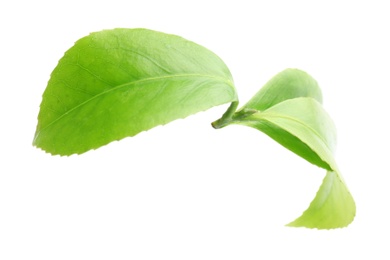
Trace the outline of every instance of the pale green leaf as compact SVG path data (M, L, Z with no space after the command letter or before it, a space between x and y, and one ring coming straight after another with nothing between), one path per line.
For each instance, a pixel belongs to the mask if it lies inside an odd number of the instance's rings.
M283 101L299 97L311 97L322 103L322 94L317 82L317 81L304 71L296 69L286 69L279 73L264 85L243 107L246 109L254 109L260 111L265 110Z
M259 111L239 120L233 122L235 123L249 126L264 132L287 148L301 156L310 162L328 170L328 172L320 189L310 206L297 221L292 222L289 226L303 226L312 228L327 229L346 226L352 221L355 214L355 203L341 176L333 156L333 152L336 141L336 134L334 126L330 118L324 110L319 102L312 98L308 97L302 97L283 101L264 111Z
M350 224L355 217L356 209L355 203L344 182L340 178L340 176L336 172L328 171L316 196L306 211L298 218L294 221L288 224L288 226L295 227L303 227L323 229L327 229L344 227Z
M321 91L317 83L311 76L304 72L296 69L287 69L278 74L267 83L251 100L235 113L237 103L233 103L223 117L212 124L216 128L220 128L230 124L239 124L252 127L263 132L285 147L311 163L327 170L327 174L315 198L303 215L288 226L302 226L312 228L326 229L344 227L351 223L355 215L356 209L355 203L342 177L334 159L333 153L336 145L336 131L332 121L321 105L322 99Z
M247 124L256 124L256 122L266 122L270 125L275 126L275 131L279 132L274 135L275 140L279 142L279 138L286 138L282 133L287 132L292 135L305 144L325 162L329 167L323 167L329 170L335 170L337 167L332 154L335 148L336 142L336 130L332 121L321 105L315 100L311 98L297 98L284 101L262 112L257 112L246 118L241 122L247 122ZM296 150L296 153L306 159L302 151ZM296 149L294 146L288 146L284 144L287 149ZM280 128L282 131L278 131Z
M237 97L230 72L221 59L205 48L180 37L144 29L114 29L93 33L79 40L65 54L52 73L41 104L37 127L33 144L52 154L68 155L76 153L82 153L128 136L133 136L140 132L224 103L236 101Z

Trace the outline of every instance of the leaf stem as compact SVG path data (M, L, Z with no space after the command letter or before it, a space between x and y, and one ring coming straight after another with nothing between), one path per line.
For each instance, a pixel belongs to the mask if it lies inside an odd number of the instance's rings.
M222 116L221 118L215 121L211 124L213 128L217 129L222 128L228 125L232 120L232 118L238 106L238 101L233 101L227 110Z

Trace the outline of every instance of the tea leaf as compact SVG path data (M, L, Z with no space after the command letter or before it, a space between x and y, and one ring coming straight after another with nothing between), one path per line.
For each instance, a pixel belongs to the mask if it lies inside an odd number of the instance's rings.
M286 225L288 226L295 227L303 227L323 229L327 229L345 227L353 221L356 213L356 206L352 196L338 173L332 171L328 171L317 194L307 210L298 218L294 221Z
M297 69L286 69L279 73L264 85L243 107L247 109L255 109L259 111L262 111L275 105L283 101L294 98L301 97L312 97L322 104L322 93L315 79L305 72Z
M285 147L311 163L327 170L324 180L315 198L302 216L288 225L322 229L345 227L353 221L356 210L355 203L342 177L334 159L333 154L336 143L336 129L330 117L321 106L322 98L321 91L316 81L309 75L302 71L294 69L288 69L278 74L273 78L245 105L235 113L228 113L212 124L216 128L220 128L230 124L238 124L248 126L260 130Z
M315 198L308 209L304 212L302 216L295 221L289 224L289 226L302 226L321 229L327 229L347 226L353 219L355 215L355 203L341 176L333 156L333 151L335 146L336 140L335 128L330 118L322 108L322 106L313 98L300 98L288 99L264 111L255 113L235 123L249 126L257 129L267 134L272 138L284 146L302 157L312 163L327 170L327 174Z
M43 97L38 118L38 123L33 144L52 154L68 155L76 153L82 153L128 136L134 136L140 132L224 103L236 101L237 97L230 72L221 59L205 48L180 37L144 29L114 29L93 33L79 40L65 54L52 73Z

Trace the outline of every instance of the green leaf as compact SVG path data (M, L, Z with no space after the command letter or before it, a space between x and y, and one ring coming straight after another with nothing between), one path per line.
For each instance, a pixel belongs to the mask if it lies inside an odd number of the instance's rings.
M249 126L264 132L272 138L308 161L328 170L328 172L315 198L308 209L304 212L302 216L295 221L289 224L289 226L303 226L311 228L326 229L344 227L348 225L353 219L355 215L355 203L342 178L339 171L332 152L335 146L336 140L335 128L330 118L319 103L315 99L306 97L286 100L264 111L255 113L235 123Z
M351 223L355 215L356 209L355 203L341 175L333 156L336 143L336 129L330 117L321 106L322 96L320 89L316 81L305 72L294 69L288 69L278 74L265 85L249 102L236 112L223 117L212 124L216 129L231 124L238 124L248 126L260 130L285 147L311 163L327 170L327 174L315 198L302 216L288 225L296 227L300 226L312 228L325 229L344 227Z
M263 131L265 124L269 128L263 132L269 133L272 138L310 162L328 170L333 170L337 169L332 153L335 148L336 140L336 130L332 121L321 105L315 99L304 97L299 98L290 99L280 103L264 111L257 112L247 117L238 123L247 125ZM315 157L316 154L322 162L312 161L310 157ZM299 142L306 145L301 148L297 145Z
M322 103L322 93L315 79L305 72L297 69L286 69L275 76L262 87L244 107L247 109L254 109L260 111L267 109L283 101L299 97L311 97Z
M344 227L351 223L355 217L356 209L355 203L344 182L340 178L340 176L336 172L328 171L316 196L306 211L301 216L291 223L287 224L287 226L296 227L303 227L323 229L327 229Z
M93 33L79 40L65 54L52 73L43 97L38 118L38 123L33 144L52 154L69 155L95 149L112 141L121 139L169 122L225 103L238 101L230 72L221 59L205 48L180 37L144 29L114 29Z

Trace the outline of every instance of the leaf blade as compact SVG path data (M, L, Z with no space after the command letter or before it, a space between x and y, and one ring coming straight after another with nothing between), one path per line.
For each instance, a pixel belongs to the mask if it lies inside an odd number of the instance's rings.
M263 86L243 107L246 109L254 109L259 111L263 111L275 105L287 100L302 97L310 97L316 100L320 103L322 103L322 93L316 80L302 70L288 68L282 71L276 75Z
M327 170L327 174L316 196L306 211L299 218L287 225L296 227L301 226L310 228L327 229L344 227L352 222L356 212L356 205L346 185L341 176L333 156L333 152L336 140L335 128L330 118L317 101L311 98L305 97L301 97L284 101L262 112L257 112L235 123L249 126L257 129L265 133L284 146L310 162ZM269 129L263 126L266 125Z
M243 122L237 122L237 124L248 126L258 130L264 133L280 144L284 147L289 150L311 163L320 167L328 170L332 170L331 166L326 162L322 159L306 144L299 139L299 138L280 127L266 120L261 119L259 120L254 120Z
M77 41L73 47L69 49L54 70L44 93L38 120L37 130L32 144L54 154L69 155L95 149L112 141L135 135L140 132L224 103L236 101L237 97L230 72L220 58L205 48L180 37L143 29L115 29L93 33Z
M304 227L322 229L329 229L347 227L353 220L356 213L356 206L353 197L340 177L336 172L328 171L319 190L307 210L305 210L301 216L286 226L293 227Z
M303 97L284 101L262 112L255 113L236 123L242 124L257 128L259 131L265 130L259 126L259 122L262 123L268 122L271 128L278 129L282 129L276 131L277 133L271 137L279 143L285 134L289 133L297 138L305 144L325 162L329 165L330 168L324 167L316 163L319 166L329 170L337 170L336 164L333 158L332 152L334 149L336 141L336 131L333 123L330 118L320 104L315 99ZM300 156L312 163L307 157L303 151L295 150L297 142L290 144L282 143L286 148L292 150Z

